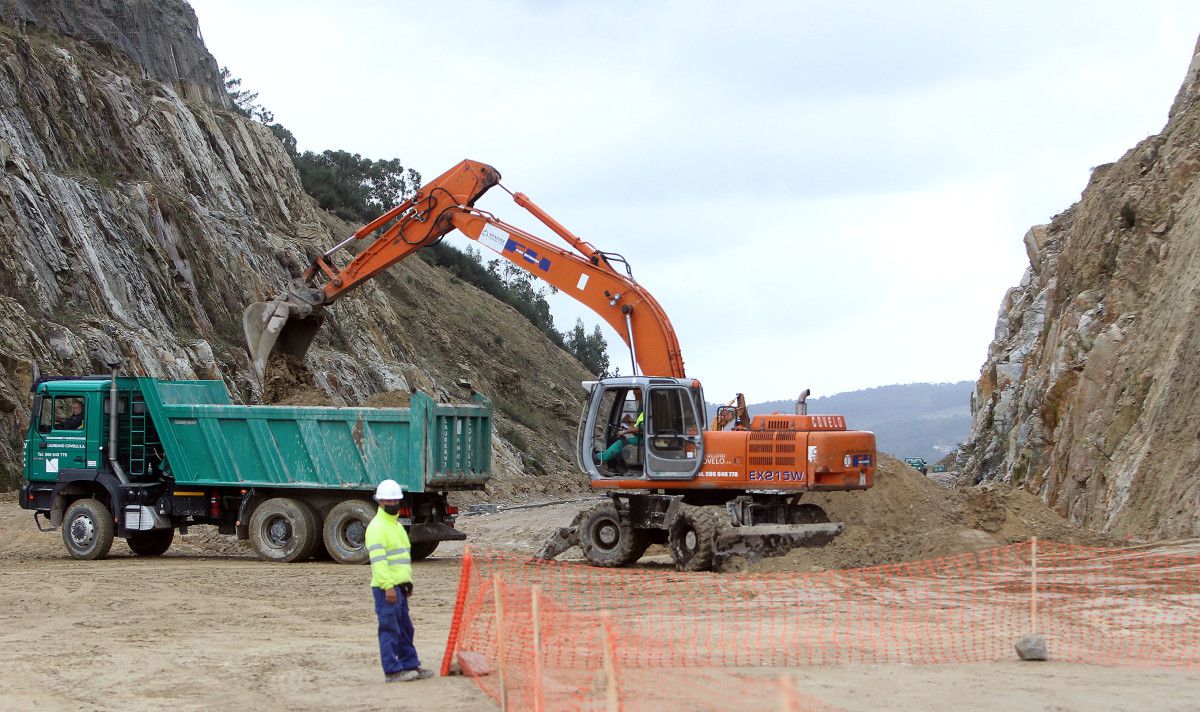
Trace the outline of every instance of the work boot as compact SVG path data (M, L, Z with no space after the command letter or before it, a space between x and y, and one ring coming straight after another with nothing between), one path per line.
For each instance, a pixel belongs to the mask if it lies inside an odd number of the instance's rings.
M434 675L433 671L422 668L406 670L387 676L387 682L407 682L432 678Z

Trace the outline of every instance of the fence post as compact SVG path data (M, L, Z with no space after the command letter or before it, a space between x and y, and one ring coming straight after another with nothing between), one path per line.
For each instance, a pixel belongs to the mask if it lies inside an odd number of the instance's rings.
M541 589L537 584L531 587L531 607L533 638L533 679L534 695L533 706L534 712L543 712L542 657L540 611Z
M1037 536L1031 537L1031 582L1030 597L1031 633L1035 634L1038 632L1037 609Z
M502 712L507 712L507 693L505 665L506 667L503 625L503 605L499 575L493 573L493 589L495 605L497 647L498 667L500 690L500 700Z
M610 611L601 611L601 636L603 659L603 664L606 680L606 712L619 712L620 708L614 657L613 644L610 632Z
M462 563L459 583L449 635L440 671L442 677L449 675L454 653L457 649L466 597L469 589L469 580L473 563L470 545L466 545L463 552Z
M789 675L781 675L779 679L779 708L780 712L795 712L796 708L792 679Z

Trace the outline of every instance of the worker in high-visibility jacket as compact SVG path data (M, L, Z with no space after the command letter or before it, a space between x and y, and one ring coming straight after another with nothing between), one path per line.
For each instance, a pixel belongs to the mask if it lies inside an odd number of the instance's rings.
M433 672L422 668L413 642L414 628L409 615L408 599L413 591L410 543L406 531L398 519L400 504L403 495L400 485L389 478L378 485L375 496L380 508L366 528L365 543L372 570L371 584L378 624L378 634L382 666L386 682L405 682L433 677Z

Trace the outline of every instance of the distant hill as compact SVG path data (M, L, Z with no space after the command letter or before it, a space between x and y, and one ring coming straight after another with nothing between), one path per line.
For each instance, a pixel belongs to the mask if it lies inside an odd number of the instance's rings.
M927 383L891 385L809 399L809 414L838 414L846 417L848 427L858 430L869 430L876 433L878 449L898 457L923 457L931 463L940 459L968 437L971 425L969 401L976 382L964 381L955 383ZM794 399L749 404L750 415L794 412ZM715 414L716 405L709 404L709 418Z

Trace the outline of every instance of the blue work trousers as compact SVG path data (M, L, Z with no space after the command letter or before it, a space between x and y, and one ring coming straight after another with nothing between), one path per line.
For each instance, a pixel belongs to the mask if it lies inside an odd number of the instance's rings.
M418 655L413 643L414 628L409 615L407 598L397 587L395 591L397 599L395 604L388 604L384 590L372 586L376 613L378 620L378 633L382 666L385 674L391 674L420 667Z

